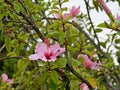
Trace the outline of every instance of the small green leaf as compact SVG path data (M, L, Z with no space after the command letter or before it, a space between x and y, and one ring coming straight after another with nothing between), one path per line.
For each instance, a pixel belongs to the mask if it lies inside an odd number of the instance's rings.
M15 4L14 7L15 10L18 14L20 12L20 8L18 4Z
M57 86L54 82L54 81L50 79L50 86L51 90L57 90Z
M65 67L67 63L67 59L63 58L60 58L60 59L56 61L58 67L60 68L64 68Z
M16 52L9 52L7 55L7 56L12 57L13 57L17 56Z
M40 78L40 84L44 84L47 80L49 75L49 72L44 72Z
M54 32L50 32L47 36L48 37L54 37L59 35L59 32L57 31L52 31Z
M98 26L98 27L107 28L106 24L104 23L100 23Z
M117 44L119 44L120 43L120 39L116 39L115 42Z
M10 52L11 50L10 38L11 37L7 36L5 38L5 46L7 51Z
M57 85L58 81L58 75L56 71L54 70L52 71L51 72L51 77L55 84L56 83Z
M100 45L105 48L106 48L106 43L104 42L100 42Z
M102 29L98 28L94 31L97 33L99 33L103 31Z
M3 25L1 20L0 22L0 42L2 40L3 32Z
M76 67L80 65L80 62L77 60L73 58L71 58L71 63L73 67Z
M120 31L119 31L117 33L120 37Z
M0 21L4 16L4 14L0 14Z

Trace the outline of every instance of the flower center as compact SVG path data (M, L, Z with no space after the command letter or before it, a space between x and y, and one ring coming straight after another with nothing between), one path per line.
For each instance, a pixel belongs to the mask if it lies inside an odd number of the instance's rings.
M49 52L45 53L46 60L47 58L49 61L50 57L51 55L52 57L52 53L47 53Z

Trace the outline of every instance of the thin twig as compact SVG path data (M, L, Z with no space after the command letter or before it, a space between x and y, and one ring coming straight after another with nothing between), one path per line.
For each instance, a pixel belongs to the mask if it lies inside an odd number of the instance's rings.
M11 58L16 59L20 59L24 57L22 56L18 56L14 57L4 57L0 58L0 62L1 61L9 59L13 59Z
M68 54L68 50L67 46L68 48L67 44L68 46L67 39L65 36L64 40L65 38L64 46L65 44L65 55L67 59L68 63L69 61ZM63 18L61 19L63 32L66 34L65 23L64 24L64 19ZM68 77L66 77L67 79L66 90L70 90L70 86L69 85L70 81L69 81ZM59 3L59 6L61 10L62 8L61 0L59 0L60 5Z
M100 43L97 35L93 24L92 20L90 16L89 7L89 3L85 0L84 0L85 2L87 11L88 17L90 21L91 26L93 30L93 31L98 43L98 47L100 44ZM99 48L100 48L100 47L99 46Z
M4 45L0 48L0 52L3 52L1 51L5 48L5 44L2 44Z

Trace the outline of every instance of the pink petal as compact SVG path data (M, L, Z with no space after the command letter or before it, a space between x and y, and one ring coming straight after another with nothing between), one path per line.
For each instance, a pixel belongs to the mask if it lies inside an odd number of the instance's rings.
M67 19L65 18L70 15L70 13L64 13L63 15L63 19Z
M47 61L51 62L49 61L55 62L56 58L57 57L51 57L51 59Z
M61 19L61 18L60 14L56 13L54 15L56 19Z
M13 79L8 79L7 81L9 85L13 84Z
M35 52L38 53L46 53L47 51L48 45L45 43L39 43L36 45Z
M2 82L6 82L8 78L7 74L3 73L1 77L2 77Z
M50 59L45 58L47 57L42 57L41 60L45 62L48 62L53 61L53 63L56 59L56 57L50 57Z
M91 68L93 63L90 59L86 54L82 54L82 56L84 60L84 66L87 68Z
M60 48L60 45L56 42L55 44L51 45L50 46L50 50L52 54L53 52L53 54L57 52Z
M60 50L53 55L56 56L56 57L63 53L64 51L65 53L65 48L60 48Z
M89 90L88 86L84 83L83 82L80 86L81 90Z
M94 64L90 61L84 61L84 66L87 68L92 68L92 64Z
M30 55L28 58L31 60L36 60L40 59L43 55L39 54L32 54L34 55Z
M120 15L116 14L118 15L115 17L115 20L120 20Z
M44 56L40 58L41 60L47 62L49 60Z
M71 10L70 8L70 14L73 16L71 17L75 17L78 13L79 15L80 10L80 6L76 8L74 5Z
M93 62L92 67L92 69L97 70L101 69L100 68L100 64L96 62Z
M82 54L83 59L86 61L91 61L89 57L85 54Z

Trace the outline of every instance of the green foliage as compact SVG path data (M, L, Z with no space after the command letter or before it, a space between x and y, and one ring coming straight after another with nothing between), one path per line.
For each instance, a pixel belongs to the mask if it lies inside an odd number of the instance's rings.
M87 80L93 88L97 88L100 90L112 90L114 88L118 90L120 85L119 81L120 75L120 65L116 66L114 63L115 59L117 59L119 65L120 63L120 40L119 36L120 36L119 28L120 24L119 20L115 20L111 21L111 20L101 22L97 25L90 21L88 14L84 13L80 10L80 13L75 17L68 16L67 18L63 18L57 19L54 14L57 13L62 17L62 15L70 10L68 7L64 6L70 0L47 0L49 1L41 0L0 0L0 64L1 68L0 71L0 75L5 72L9 78L14 80L14 84L10 85L6 82L2 82L2 77L0 77L0 90L63 90L67 89L74 90L80 90L80 84ZM44 38L48 38L51 42L48 44L53 44L58 41L61 47L65 48L65 52L56 58L56 62L45 62L41 60L32 60L30 61L28 57L32 54L37 52L35 50L37 42L44 42ZM100 62L100 70L94 70L93 68L89 68L89 69L85 67L85 61L81 54L86 54L92 62ZM97 1L98 0L92 0L92 5L88 3L88 11L90 14L90 10L95 10L98 12L103 9ZM111 33L106 34L106 38L102 41L100 34L107 30ZM112 89L108 89L109 84L112 88ZM80 79L81 75L84 80ZM120 1L116 1L120 5ZM115 58L114 59L113 54L115 54ZM108 0L106 2L112 1ZM116 0L112 0L114 2ZM70 65L71 67L67 66ZM82 1L88 1L84 0Z
M11 37L7 36L5 38L5 45L8 52L12 51L11 50L10 38Z
M58 82L58 75L56 71L54 70L52 70L51 73L51 78L54 82L56 85Z

